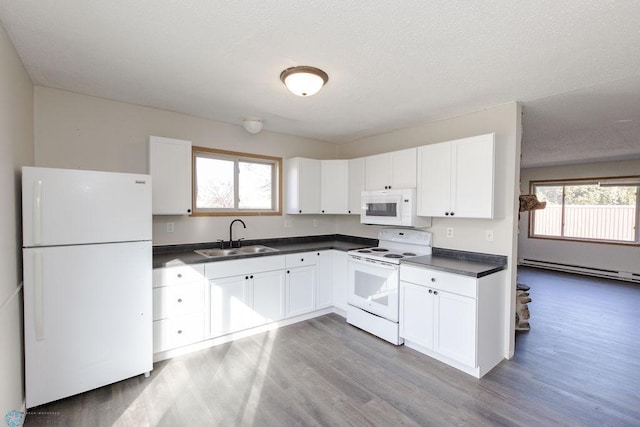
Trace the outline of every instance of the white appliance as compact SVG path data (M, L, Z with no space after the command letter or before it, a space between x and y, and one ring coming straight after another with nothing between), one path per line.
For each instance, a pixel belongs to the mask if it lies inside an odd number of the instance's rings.
M361 194L361 224L383 225L412 227L417 225L416 208L416 189L390 189L384 190L363 191Z
M348 251L348 293L347 322L371 333L396 345L402 344L402 340L399 335L399 261L405 258L432 254L432 234L426 231L415 229L389 228L380 230L378 234L378 247Z
M23 167L22 174L24 310L26 408L29 408L119 381L152 370L152 250L151 176L142 175L30 167Z

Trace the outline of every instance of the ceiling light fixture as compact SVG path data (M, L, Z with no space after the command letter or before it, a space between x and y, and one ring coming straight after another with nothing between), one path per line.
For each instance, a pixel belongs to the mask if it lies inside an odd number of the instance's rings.
M281 73L280 78L291 93L303 97L315 95L327 82L329 78L325 72L317 68L309 66L297 66L286 69Z
M261 119L254 117L248 117L250 118L246 118L243 122L243 126L246 131L252 134L256 134L260 132L263 128L263 122Z

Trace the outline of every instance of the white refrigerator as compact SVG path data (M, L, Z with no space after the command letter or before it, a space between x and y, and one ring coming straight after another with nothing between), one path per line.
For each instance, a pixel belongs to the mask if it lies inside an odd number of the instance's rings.
M152 368L152 246L151 176L145 175L30 167L23 167L22 174L24 314L26 407L29 408L119 381L140 374L148 375Z

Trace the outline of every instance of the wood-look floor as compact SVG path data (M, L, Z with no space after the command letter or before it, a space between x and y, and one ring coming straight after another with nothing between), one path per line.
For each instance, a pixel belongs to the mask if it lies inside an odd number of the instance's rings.
M156 364L150 379L138 377L32 409L24 425L122 426L203 426L207 425L306 426L378 426L419 425L423 426L484 425L544 426L561 425L627 426L640 425L640 285L530 269L520 269L519 281L531 285L531 331L517 334L515 358L504 361L482 379L478 380L403 346L395 347L347 324L339 315L328 315Z

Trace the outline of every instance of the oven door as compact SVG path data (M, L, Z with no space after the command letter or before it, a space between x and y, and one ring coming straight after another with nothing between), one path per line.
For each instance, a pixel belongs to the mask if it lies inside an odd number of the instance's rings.
M399 281L399 266L395 264L359 258L350 256L348 262L348 303L351 305L397 323L399 315L398 309L399 301L398 289Z

